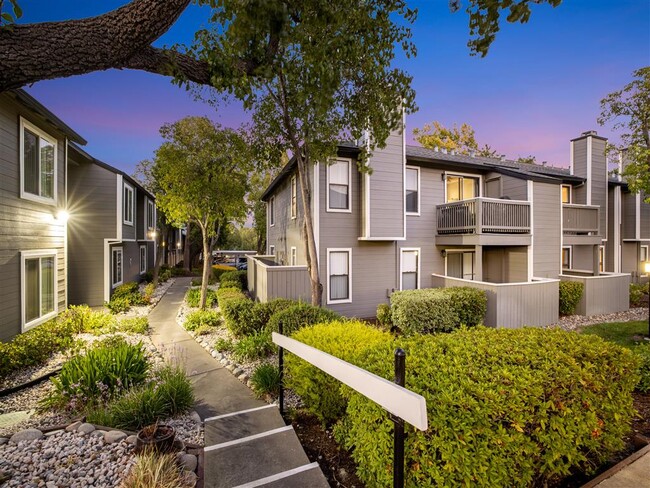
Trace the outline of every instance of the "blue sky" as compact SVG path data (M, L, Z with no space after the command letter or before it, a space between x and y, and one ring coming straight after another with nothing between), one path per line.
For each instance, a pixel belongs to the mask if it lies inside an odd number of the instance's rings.
M487 144L510 157L533 155L556 166L568 166L569 139L593 128L606 137L617 138L608 128L596 126L600 99L629 81L633 70L650 64L650 2L646 0L566 0L555 9L545 5L534 5L530 22L525 25L504 23L486 58L472 57L466 45L469 38L468 16L462 11L451 15L447 0L410 0L409 5L419 8L419 17L412 29L419 56L409 60L398 58L397 63L412 75L419 111L407 118L408 139L413 128L437 119L446 125L466 122L473 126L480 144ZM151 157L161 141L158 131L160 126L188 115L206 115L225 125L237 125L248 117L235 105L216 109L193 99L186 91L171 84L168 78L142 72L111 70L63 79L42 81L27 88L30 92L88 140L86 150L99 159L131 173L138 161ZM20 3L26 13L20 23L80 18L105 12L128 2L109 0L81 1L24 1ZM192 5L156 44L190 43L196 30L205 24L208 11Z

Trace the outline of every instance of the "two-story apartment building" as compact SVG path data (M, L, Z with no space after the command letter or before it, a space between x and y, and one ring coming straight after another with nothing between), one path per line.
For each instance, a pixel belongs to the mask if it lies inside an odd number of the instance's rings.
M113 290L122 283L141 280L143 275L154 266L155 254L156 210L154 197L132 178L123 172L91 156L73 143L69 151L68 207L71 217L69 223L69 304L87 304L91 306L98 306L109 300Z
M337 159L329 164L317 164L309 171L314 195L312 207L324 305L348 316L373 317L378 303L387 302L393 290L446 286L472 286L485 289L489 297L486 324L502 326L545 325L558 320L558 284L561 279L583 281L586 295L578 309L585 314L627 309L629 275L620 273L625 267L608 265L607 235L610 186L604 152L604 139L588 132L571 142L571 168L567 170L504 160L460 155L405 145L404 134L395 132L388 140L385 148L374 152L368 161L373 173L359 173L356 160L360 148L353 144L340 145ZM262 197L268 204L267 230L268 256L252 258L248 265L250 292L261 301L280 296L310 300L302 231L302 203L295 173L295 163L290 161ZM624 191L620 181L610 191ZM620 253L621 264L623 260L623 240Z

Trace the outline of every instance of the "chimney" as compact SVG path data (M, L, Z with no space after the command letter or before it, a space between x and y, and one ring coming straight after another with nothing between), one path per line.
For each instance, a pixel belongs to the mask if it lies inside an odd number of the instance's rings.
M607 203L608 180L607 169L607 160L605 154L605 149L607 141L604 137L598 136L596 130L584 131L578 138L572 139L570 145L571 151L570 156L571 174L586 179L585 184L573 191L573 203L585 205L601 205L600 215L601 219L601 231L605 232L605 223Z
M595 130L590 130L582 133L581 136L595 136L597 135L597 131Z

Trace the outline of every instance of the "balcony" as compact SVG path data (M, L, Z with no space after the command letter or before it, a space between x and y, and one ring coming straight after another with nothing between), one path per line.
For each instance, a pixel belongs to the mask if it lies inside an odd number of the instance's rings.
M437 244L444 245L530 245L530 233L531 209L530 202L487 198L475 198L436 206L437 228Z
M600 210L599 206L593 206L573 204L562 204L563 236L563 240L564 244L576 244L593 245L600 244L599 226L600 218Z

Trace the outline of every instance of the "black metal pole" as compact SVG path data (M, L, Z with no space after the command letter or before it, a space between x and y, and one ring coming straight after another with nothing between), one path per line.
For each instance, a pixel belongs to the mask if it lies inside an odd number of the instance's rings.
M279 378L280 382L279 387L279 410L282 417L284 417L284 391L283 378L284 374L283 369L283 363L284 349L281 347L279 347ZM282 336L283 332L283 326L281 321L279 321L278 331Z
M393 417L394 427L394 449L393 472L393 488L404 488L404 466L405 462L404 455L404 445L405 441L404 426L404 422L401 418ZM405 366L406 354L404 350L398 348L395 352L394 364L395 372L395 378L394 382L398 385L404 387L405 385Z

